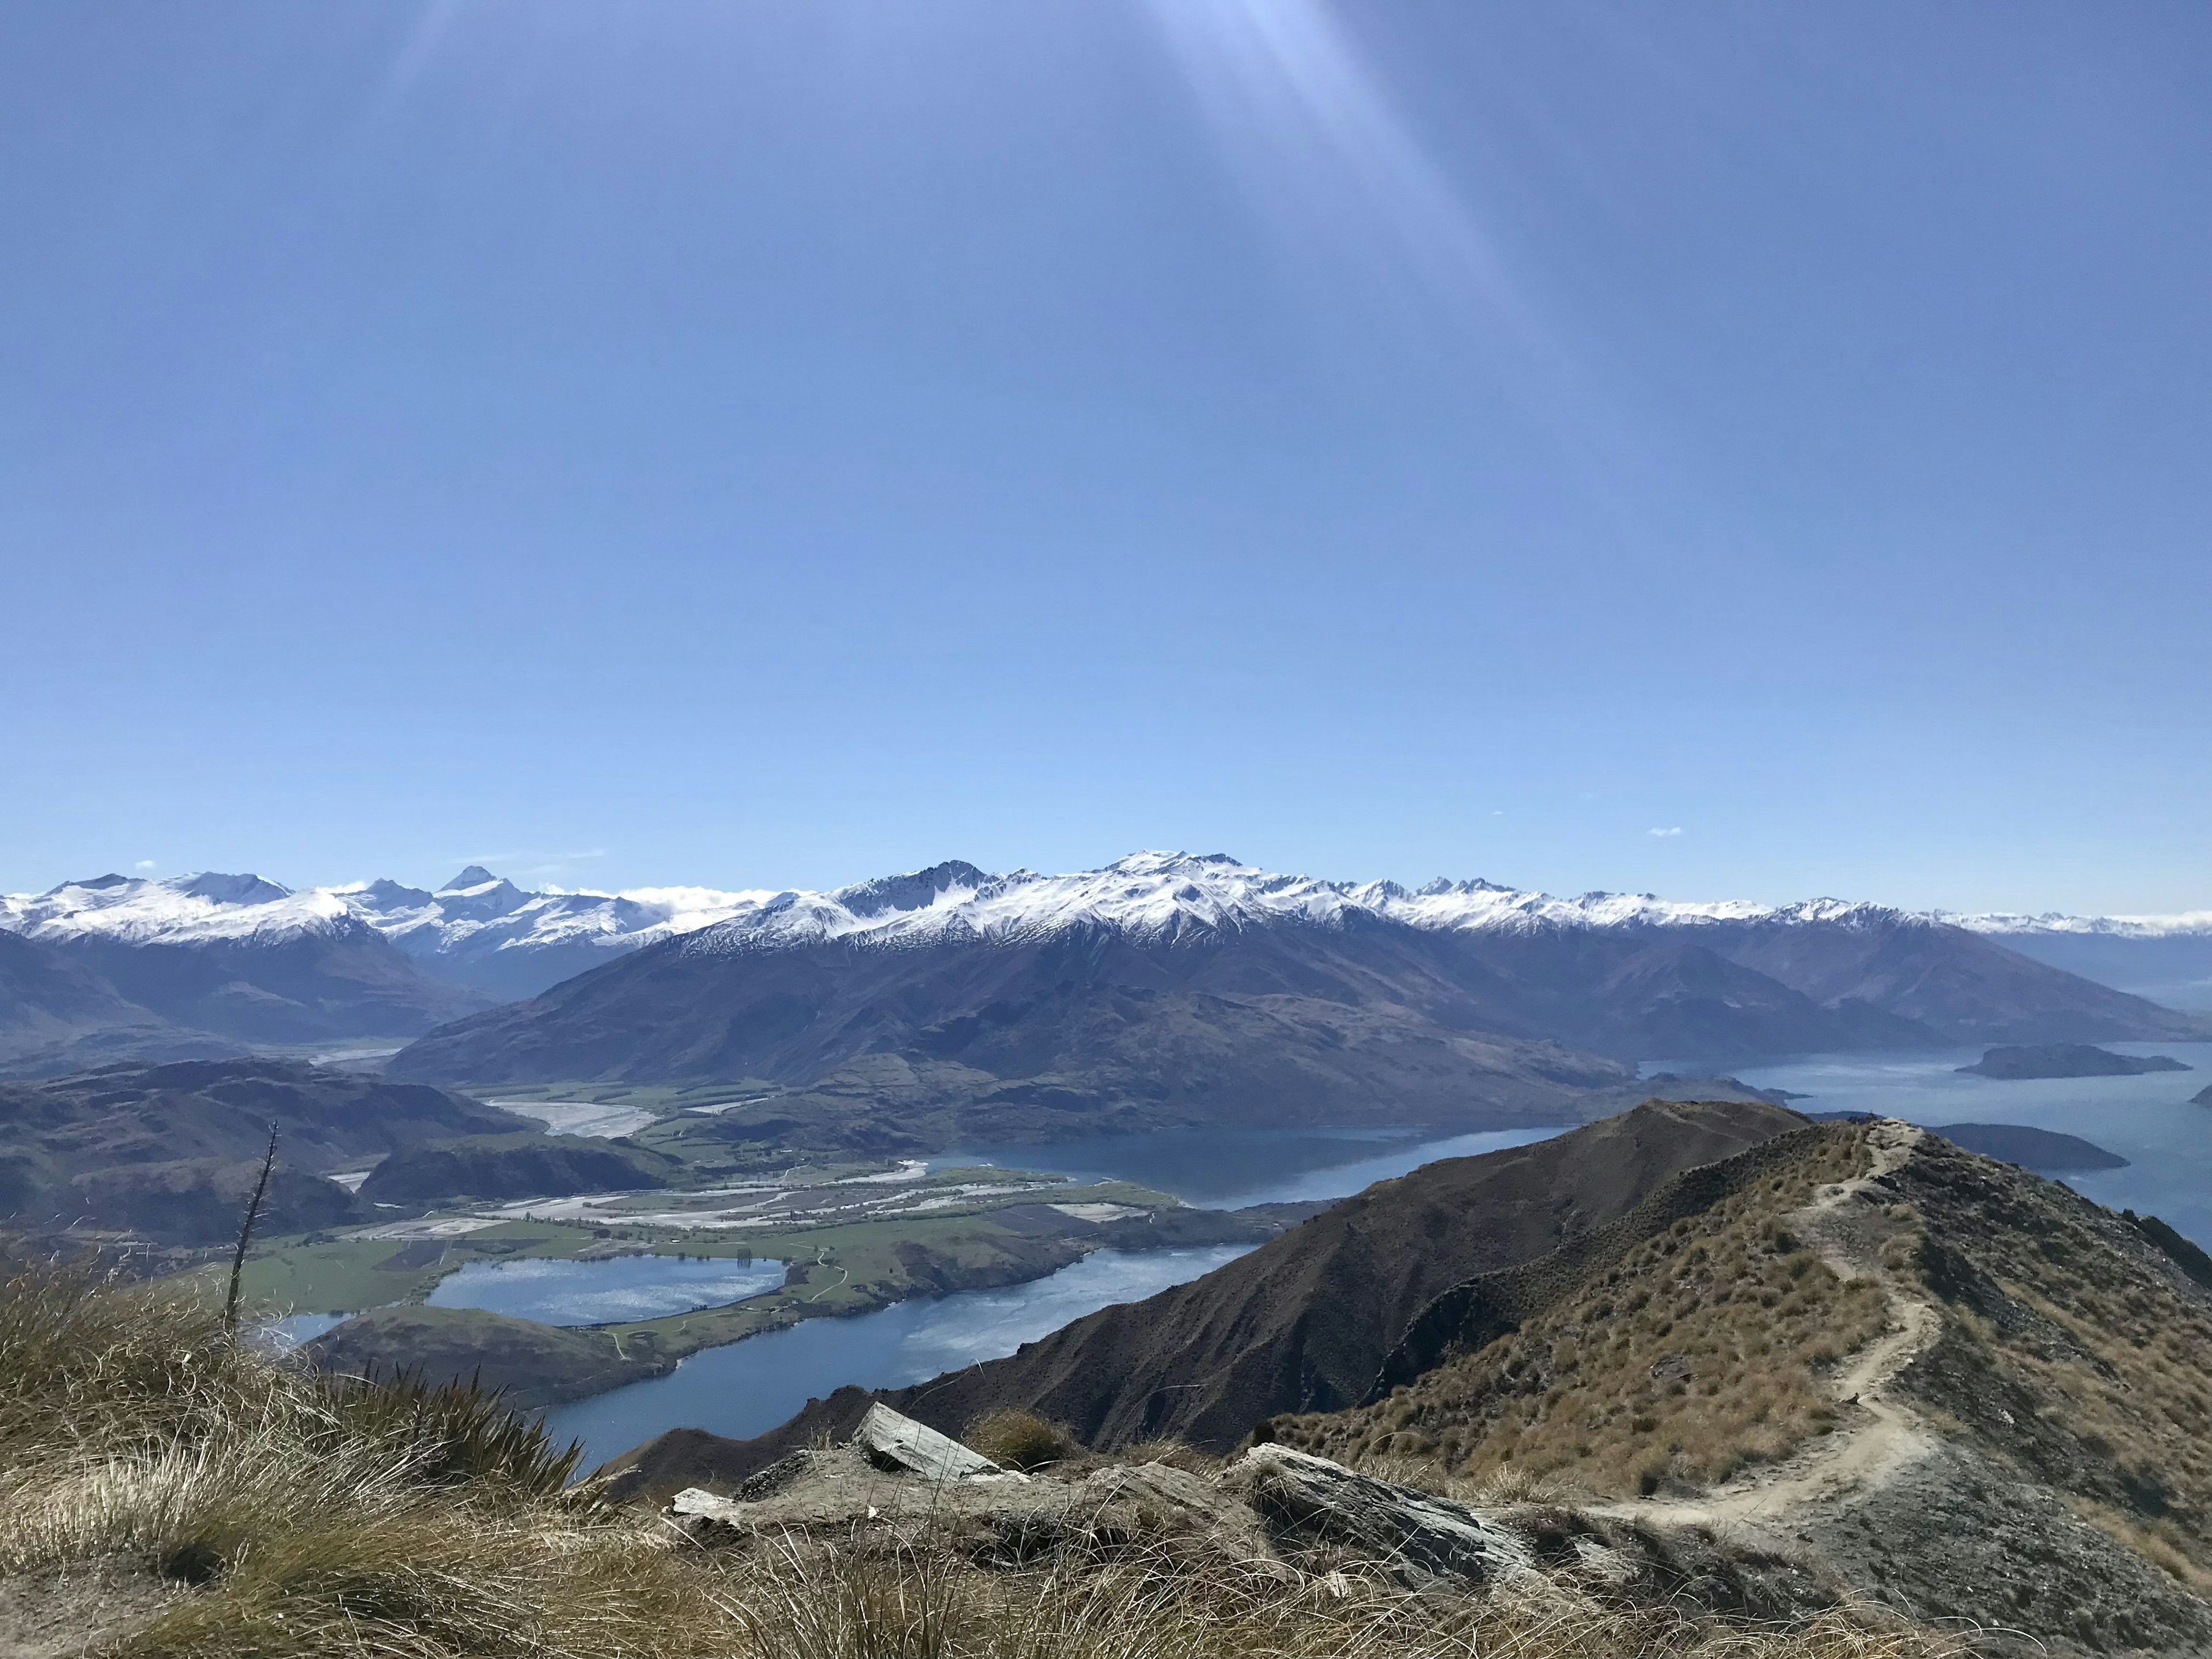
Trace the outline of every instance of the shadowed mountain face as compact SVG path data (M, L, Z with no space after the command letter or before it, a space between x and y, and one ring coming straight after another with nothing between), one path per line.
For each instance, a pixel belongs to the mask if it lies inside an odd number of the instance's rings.
M495 1200L559 1196L593 1191L649 1189L666 1187L673 1161L623 1142L523 1132L510 1135L445 1139L397 1152L378 1164L359 1191L363 1200L404 1205L461 1197Z
M1433 1297L1472 1275L1532 1259L1629 1211L1670 1175L1729 1156L1805 1123L1785 1108L1748 1103L1653 1103L1545 1142L1471 1158L1444 1160L1370 1188L1212 1273L1137 1304L1106 1308L1009 1357L881 1396L921 1420L955 1434L990 1407L1017 1404L1070 1424L1085 1441L1108 1448L1169 1435L1224 1449L1275 1413L1340 1409L1363 1399L1408 1323ZM610 1465L641 1465L638 1491L743 1478L827 1427L848 1432L872 1396L848 1388L766 1436L743 1442L679 1430Z
M898 1055L987 1121L1047 1109L1093 1116L1133 1106L1137 1121L1267 1124L1355 1121L1432 1122L1490 1108L1559 1122L1577 1092L1627 1082L1627 1068L1485 1018L1481 1001L1440 972L1422 935L1387 932L1347 952L1339 934L1295 927L1181 944L1140 941L1105 927L1082 927L1038 942L948 942L890 950L833 939L766 953L704 951L680 940L641 952L554 989L532 1003L451 1027L394 1058L396 1075L474 1079L755 1076L809 1084L878 1056Z
M158 1014L130 1000L105 975L54 946L0 929L0 1066L20 1074L36 1075L82 1069L87 1065L127 1058L181 1058L230 1052L221 1039L179 1027Z
M906 1110L950 1111L965 1133L995 1137L1040 1132L1024 1114L1066 1133L1184 1125L1573 1121L1572 1093L1626 1082L1617 1060L1666 1054L1715 1059L1881 1047L1935 1047L2003 1032L2186 1034L2191 1019L2039 965L1964 930L1864 905L1671 919L1638 901L1624 919L1567 904L1564 919L1499 906L1498 890L1349 890L1250 871L1230 860L1146 855L1082 878L987 878L965 865L793 902L646 948L521 1003L441 1028L393 1060L394 1074L467 1083L763 1078L841 1099L880 1092L878 1073L895 1061Z
M89 934L53 941L52 949L113 983L125 996L176 1024L252 1043L310 1042L352 1036L407 1036L483 1005L483 994L424 977L391 942L365 923L344 915L283 937L262 936L142 941Z

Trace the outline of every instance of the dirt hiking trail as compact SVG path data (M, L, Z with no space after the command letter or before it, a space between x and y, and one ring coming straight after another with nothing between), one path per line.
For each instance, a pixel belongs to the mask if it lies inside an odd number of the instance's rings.
M1865 1175L1819 1188L1811 1203L1787 1218L1788 1224L1845 1282L1871 1278L1888 1298L1889 1328L1852 1358L1827 1386L1844 1422L1779 1463L1735 1479L1696 1498L1637 1499L1601 1506L1601 1512L1661 1525L1776 1525L1803 1506L1884 1486L1932 1450L1936 1441L1915 1412L1889 1395L1888 1385L1937 1338L1942 1326L1936 1310L1916 1285L1902 1283L1881 1264L1879 1239L1851 1224L1854 1206L1885 1200L1875 1182L1905 1165L1923 1137L1922 1129L1895 1120L1880 1120L1868 1127L1871 1164Z

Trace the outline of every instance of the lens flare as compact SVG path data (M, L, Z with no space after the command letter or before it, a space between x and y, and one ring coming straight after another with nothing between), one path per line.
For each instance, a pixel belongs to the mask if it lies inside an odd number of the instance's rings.
M1461 303L1478 303L1493 320L1532 331L1536 320L1488 232L1395 108L1388 90L1324 0L1149 0L1158 26L1254 197L1275 215L1306 231L1324 233L1341 249L1346 225L1360 227L1374 246Z

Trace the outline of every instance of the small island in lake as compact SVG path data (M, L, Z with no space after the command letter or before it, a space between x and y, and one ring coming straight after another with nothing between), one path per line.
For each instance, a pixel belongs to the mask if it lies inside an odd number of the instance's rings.
M2212 1086L2209 1086L2191 1097L2191 1103L2201 1105L2212 1106Z
M2057 1043L2043 1045L1991 1047L1978 1063L1957 1068L1960 1072L2004 1080L2017 1080L2119 1076L2191 1070L2188 1066L2168 1056L2138 1057L2121 1054L2088 1044Z
M1960 1123L1936 1127L1933 1133L1968 1151L2009 1163L2039 1174L2049 1175L2125 1168L2130 1161L2081 1137L2019 1125L1981 1123Z

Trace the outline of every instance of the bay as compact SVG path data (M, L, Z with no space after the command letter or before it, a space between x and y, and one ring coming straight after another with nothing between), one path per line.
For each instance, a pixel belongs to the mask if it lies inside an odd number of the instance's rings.
M430 1306L479 1310L556 1326L581 1326L647 1320L732 1304L778 1287L786 1277L784 1261L642 1254L592 1261L532 1258L507 1261L470 1263L439 1281L426 1299Z
M807 1402L848 1383L871 1388L896 1388L1006 1354L1103 1306L1141 1298L1212 1271L1255 1247L1232 1245L1139 1252L1098 1251L1044 1278L1010 1287L901 1302L869 1314L817 1319L694 1354L667 1374L547 1412L543 1422L556 1442L582 1441L586 1470L674 1426L696 1427L732 1437L750 1437L784 1422Z

